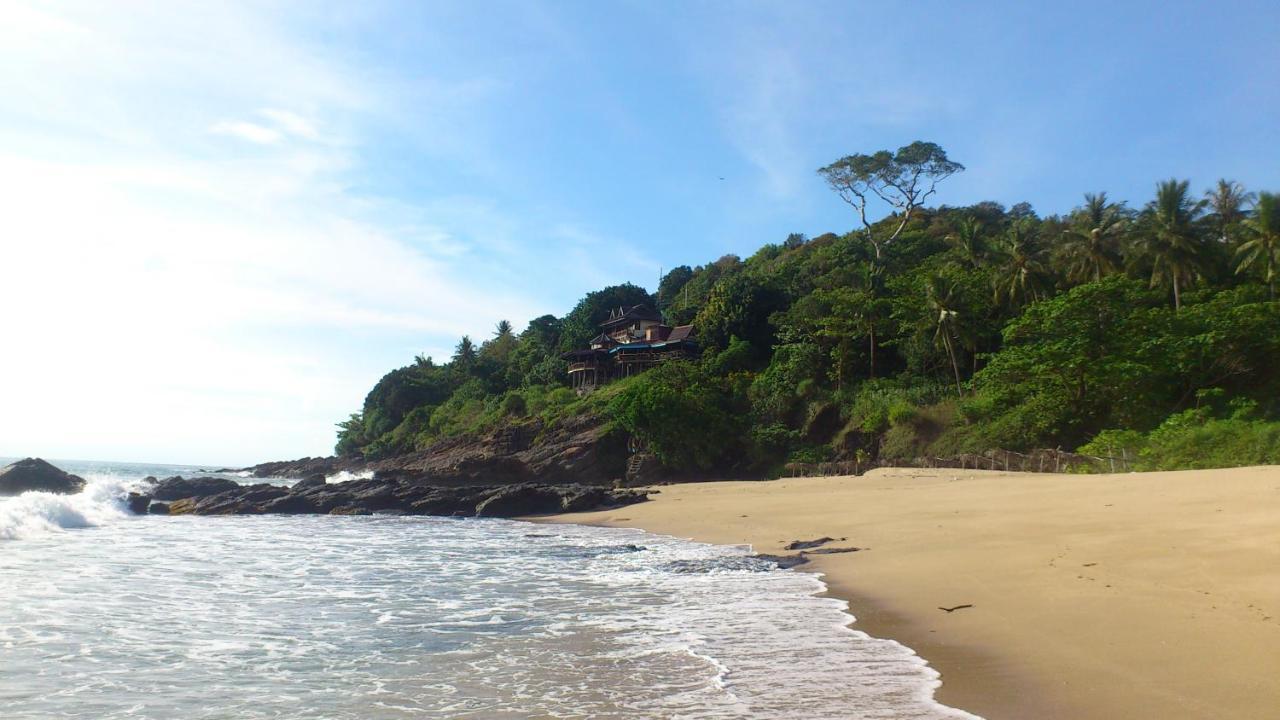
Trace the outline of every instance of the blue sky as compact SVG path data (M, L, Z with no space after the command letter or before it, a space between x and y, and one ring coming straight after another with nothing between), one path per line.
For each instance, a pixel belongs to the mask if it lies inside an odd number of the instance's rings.
M1068 211L1085 191L1103 190L1141 206L1156 181L1176 174L1202 189L1224 175L1255 189L1279 189L1280 7L1274 3L1050 3L660 2L329 3L0 2L0 194L7 209L0 239L0 308L14 350L0 351L0 454L232 464L329 452L335 422L356 409L380 374L421 352L444 357L462 333L484 337L497 321L565 313L585 291L625 280L653 287L660 269L749 252L789 234L849 230L854 218L813 171L841 155L932 139L969 168L942 188L942 203L1029 201L1041 214Z

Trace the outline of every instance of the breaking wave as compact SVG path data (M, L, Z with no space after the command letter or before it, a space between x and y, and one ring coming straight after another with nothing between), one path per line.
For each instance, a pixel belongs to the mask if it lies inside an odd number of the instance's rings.
M326 483L333 484L356 480L365 480L372 479L374 475L374 471L370 470L365 470L353 473L347 470L343 470L325 477Z
M67 529L99 526L125 519L132 516L125 502L128 493L139 485L139 480L108 474L90 474L85 477L86 485L80 494L68 495L37 491L29 491L16 496L0 498L0 540L22 539Z

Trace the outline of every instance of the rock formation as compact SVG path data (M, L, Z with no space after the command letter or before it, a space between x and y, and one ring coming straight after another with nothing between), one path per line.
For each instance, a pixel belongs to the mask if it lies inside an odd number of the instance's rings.
M15 495L28 491L41 491L62 494L74 494L82 491L86 483L82 478L68 473L39 458L26 458L0 469L0 496Z

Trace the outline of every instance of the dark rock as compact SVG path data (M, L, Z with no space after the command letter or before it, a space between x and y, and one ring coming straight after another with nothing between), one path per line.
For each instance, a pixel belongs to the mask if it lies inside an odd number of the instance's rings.
M267 484L193 485L193 481L171 478L158 483L154 497L163 501L176 494L186 495L170 503L169 514L389 514L406 514L467 517L475 515L499 517L586 510L641 501L646 495L628 490L612 490L594 486L533 484L438 486L421 482L377 475L338 484L325 484L322 477L304 480L290 488ZM187 495L193 492L210 494Z
M518 485L499 489L476 506L476 515L482 517L512 517L560 512L563 508L564 496L553 487L536 485Z
M317 473L308 476L294 484L291 488L292 491L304 490L310 488L324 487L327 486L326 476L321 473Z
M236 489L199 499L194 506L193 513L205 515L230 514L260 514L266 512L265 508L268 503L288 494L288 488L267 484L257 484L249 486L236 486Z
M808 558L803 554L793 555L781 555L759 554L754 557L764 560L775 563L779 569L788 569L802 565L809 562Z
M61 494L76 494L83 490L85 482L82 478L68 473L39 458L26 458L0 469L0 496L15 495L29 491L40 491Z
M290 493L266 502L262 507L261 512L279 514L319 514L326 513L343 504L350 497L329 495L322 497L314 494L298 493Z
M150 496L134 492L130 492L127 497L127 504L130 511L135 514L147 514L151 500Z
M334 474L342 470L350 471L362 468L364 464L361 460L346 458L329 457L315 458L308 457L295 460L270 462L246 468L254 477L306 478L318 474L326 476Z
M813 540L796 540L786 545L784 549L789 550L797 550L815 548L834 541L834 538L828 537L824 537Z
M602 488L591 487L581 491L563 495L561 508L562 512L579 512L597 508L610 503L614 494Z
M441 489L409 504L408 511L414 514L453 517L462 517L474 515L481 496L477 493L468 493L446 492Z
M328 514L333 515L338 515L361 516L374 514L372 512L366 509L352 506L341 506L330 510Z
M855 547L839 547L837 548L822 548L809 551L809 554L838 554L864 551L867 548Z
M149 514L156 515L166 515L170 514L170 508L169 504L162 502L152 501L149 505L147 510Z
M186 479L179 476L174 476L158 482L152 491L151 496L155 499L165 501L179 500L185 498L202 498L234 490L243 487L234 481L225 478L201 477Z

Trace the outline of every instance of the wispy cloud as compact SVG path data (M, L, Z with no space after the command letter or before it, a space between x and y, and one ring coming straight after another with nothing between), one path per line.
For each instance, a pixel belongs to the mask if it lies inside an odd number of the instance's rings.
M278 130L246 121L220 121L211 126L210 131L215 134L236 137L254 143L268 145L277 143L285 136Z
M373 118L393 114L395 85L370 82L364 69L337 64L270 17L229 3L179 11L161 3L120 14L91 3L51 7L5 4L0 16L21 25L0 31L0 41L19 34L26 45L0 50L0 116L8 118L0 149L0 196L7 208L3 244L5 267L22 269L0 286L0 307L26 309L6 316L6 328L32 351L5 358L0 387L9 412L0 413L1 454L38 453L202 462L247 462L283 453L314 454L331 447L333 422L356 408L369 386L387 367L410 360L412 349L449 348L456 337L506 318L522 322L537 304L501 276L464 273L455 262L478 251L500 259L511 224L489 202L413 206L353 188L365 161L356 151ZM494 228L487 245L474 232Z
M311 121L287 110L274 109L268 108L259 111L259 114L271 121L282 131L296 137L308 140L319 140L319 132Z

